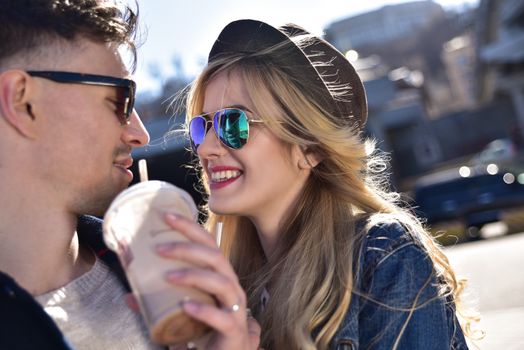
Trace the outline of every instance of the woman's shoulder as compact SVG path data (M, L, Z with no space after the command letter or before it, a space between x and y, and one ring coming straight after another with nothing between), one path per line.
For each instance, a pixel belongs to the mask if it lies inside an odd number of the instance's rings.
M428 249L424 245L424 240L429 238L423 227L414 219L393 214L375 214L358 222L356 227L362 241L358 260L358 270L352 289L352 301L342 324L333 340L333 349L340 348L342 344L355 344L355 347L392 348L396 343L401 349L440 348L450 348L450 343L463 344L464 340L454 314L454 305L441 295L442 287Z
M397 307L408 307L415 301L424 302L438 297L438 291L436 287L439 283L434 264L429 252L423 244L423 235L427 234L421 225L401 216L380 214L369 219L363 229L365 233L362 247L359 257L356 287L372 298L387 305L393 305Z
M431 265L428 253L422 242L423 236L427 234L421 225L416 223L409 218L394 214L374 214L362 220L357 224L357 228L361 233L362 241L359 254L360 266L363 270L373 270L386 263L400 263L399 258L403 264L418 263L425 261Z
M422 246L420 235L424 234L422 226L416 224L409 219L400 215L392 214L374 214L358 221L357 230L361 231L363 239L363 246L367 251L386 254L392 250L411 245Z
M409 231L405 218L395 214L390 214L376 213L361 219L358 223L357 227L362 230L366 231L366 237L374 239L380 238L398 239L409 239L410 237L406 235Z

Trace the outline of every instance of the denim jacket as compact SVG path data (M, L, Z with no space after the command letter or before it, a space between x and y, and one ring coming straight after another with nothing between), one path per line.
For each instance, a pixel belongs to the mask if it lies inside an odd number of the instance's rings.
M455 306L452 299L438 295L438 282L431 260L419 241L397 221L389 219L370 228L364 239L356 265L356 277L352 299L347 314L331 342L330 349L336 350L357 349L393 349L397 343L396 349L422 349L427 350L468 349L461 329L455 314ZM411 311L414 305L416 310Z

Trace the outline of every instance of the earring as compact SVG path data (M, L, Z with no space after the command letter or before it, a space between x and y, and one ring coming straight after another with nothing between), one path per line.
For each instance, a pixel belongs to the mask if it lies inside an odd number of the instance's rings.
M300 159L298 163L298 164L299 169L303 169L302 170L310 168L309 162L305 159Z

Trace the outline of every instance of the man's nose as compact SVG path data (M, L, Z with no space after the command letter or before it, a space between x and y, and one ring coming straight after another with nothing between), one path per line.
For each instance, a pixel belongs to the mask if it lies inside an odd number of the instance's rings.
M132 147L140 147L144 146L148 144L150 140L149 134L135 109L134 108L131 115L129 124L125 126L124 138L124 142Z

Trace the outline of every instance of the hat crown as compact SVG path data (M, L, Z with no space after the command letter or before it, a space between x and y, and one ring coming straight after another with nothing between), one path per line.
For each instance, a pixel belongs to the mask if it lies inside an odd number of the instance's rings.
M313 97L322 108L338 118L342 118L350 123L356 124L358 129L363 129L367 118L367 102L364 87L356 71L349 61L335 48L325 40L313 35L300 26L293 24L287 24L277 29L263 22L252 20L239 20L230 23L224 28L215 42L210 52L208 61L211 62L221 56L235 54L257 55L271 48L277 48L277 51L282 51L282 55L272 55L275 64L280 67L292 67L289 72L299 68L300 72L299 82L306 87L305 91L309 90L313 92Z

